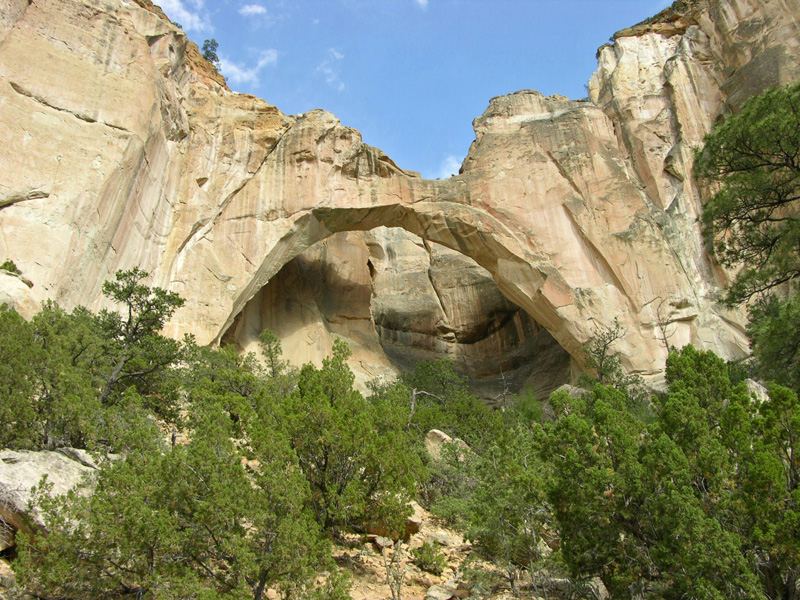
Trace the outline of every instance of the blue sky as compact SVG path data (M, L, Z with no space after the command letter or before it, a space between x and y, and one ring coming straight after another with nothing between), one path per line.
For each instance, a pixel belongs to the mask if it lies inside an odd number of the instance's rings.
M222 71L232 90L260 96L289 115L320 107L334 113L343 124L360 130L366 143L382 148L401 168L416 170L429 178L446 177L457 171L473 139L472 120L484 111L492 97L526 89L578 98L586 95L585 85L596 66L596 50L616 31L653 15L669 4L669 0L160 0L155 2L200 45L208 38L217 39Z

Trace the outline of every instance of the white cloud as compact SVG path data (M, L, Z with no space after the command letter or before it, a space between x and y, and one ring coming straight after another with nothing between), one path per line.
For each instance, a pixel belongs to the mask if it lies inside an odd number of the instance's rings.
M437 177L441 179L446 179L457 174L461 166L461 161L454 155L447 155L440 165L440 168Z
M416 4L422 8L424 10L426 10L428 6L429 0L415 0Z
M277 50L269 49L260 52L259 57L255 65L247 66L240 63L235 63L229 60L225 57L220 57L220 69L228 81L234 85L244 83L255 84L259 84L259 74L265 68L277 64L278 56Z
M257 4L248 4L241 7L238 11L242 16L262 16L266 15L268 11L264 6Z
M205 9L203 0L187 0L189 7L181 0L160 0L158 3L168 16L174 21L180 23L183 28L187 30L193 30L199 32L213 32L213 27L209 16Z
M339 64L344 58L344 54L333 48L328 49L328 57L317 67L317 71L323 74L327 83L332 87L338 91L343 91L346 87L340 76L340 71Z

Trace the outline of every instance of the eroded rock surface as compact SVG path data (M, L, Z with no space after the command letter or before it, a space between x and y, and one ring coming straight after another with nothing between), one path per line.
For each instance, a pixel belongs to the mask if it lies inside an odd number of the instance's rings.
M263 311L284 297L267 286L288 265L315 264L359 301L334 309L359 344L352 366L363 373L391 371L394 348L410 342L416 353L462 341L459 358L479 369L482 350L469 357L469 341L497 315L498 338L487 335L478 343L499 349L516 335L522 349L544 329L580 364L582 343L617 319L627 332L618 347L629 370L658 376L666 356L659 325L669 325L672 345L694 344L733 358L746 352L742 313L727 311L714 301L727 276L707 255L696 224L702 197L692 178L692 151L715 120L764 87L798 79L800 1L698 0L680 14L667 11L649 22L620 32L600 51L587 102L524 91L494 99L474 124L476 139L458 177L430 182L405 171L326 111L288 117L263 100L229 91L178 29L147 1L111 0L0 0L0 131L7 142L0 149L0 257L12 258L35 287L29 289L36 301L52 297L64 305L102 306L101 285L117 270L138 266L152 273L151 283L180 293L187 301L168 326L170 335L195 334L200 343L213 343L230 331L241 311ZM381 226L402 228L422 239L429 266L397 280L386 274L411 259L389 253L394 244L420 246L413 239L371 244L382 233L342 238L344 263L303 254L336 232L368 231ZM397 297L425 271L435 294L417 297L408 314L398 310ZM500 302L474 268L429 248L438 243L472 259L493 278L506 300ZM312 306L297 339L312 337L323 321ZM317 345L305 343L310 358L328 349L322 335ZM435 295L440 305L420 319L421 312ZM514 350L502 359L514 369ZM369 332L367 311L379 328Z
M46 475L46 483L52 486L50 495L63 495L84 481L84 478L96 470L97 466L93 458L83 450L65 448L62 452L50 451L22 451L0 450L0 551L13 546L16 532L21 530L26 533L32 533L33 529L42 526L40 513L29 505L33 497L33 489L40 484Z
M347 339L352 351L359 386L375 379L390 379L403 370L412 370L419 360L446 357L454 361L456 369L469 378L473 390L489 399L529 384L542 397L572 376L572 359L544 328L535 323L528 314L503 296L488 272L461 254L398 229L378 228L368 232L342 232L319 242L288 263L245 306L221 341L236 344L243 350L259 353L258 336L266 327L280 336L285 354L295 363L317 362L330 353L335 335Z

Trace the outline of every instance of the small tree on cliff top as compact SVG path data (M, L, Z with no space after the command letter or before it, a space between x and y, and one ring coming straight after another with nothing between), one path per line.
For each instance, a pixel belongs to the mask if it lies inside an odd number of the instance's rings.
M203 42L202 51L202 55L204 59L214 64L215 68L219 65L219 58L217 54L218 42L214 39L207 39Z

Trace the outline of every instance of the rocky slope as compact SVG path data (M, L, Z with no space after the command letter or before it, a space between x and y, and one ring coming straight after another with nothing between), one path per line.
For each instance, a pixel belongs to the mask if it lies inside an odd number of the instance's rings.
M12 258L33 287L2 277L3 293L24 311L48 296L66 305L102 306L101 285L117 270L138 266L153 273L151 283L178 292L188 300L167 328L170 334L194 333L201 344L231 339L248 348L262 326L280 328L288 351L298 360L321 360L335 333L349 337L356 349L352 364L363 379L392 372L416 356L451 355L496 391L506 373L517 382L535 376L538 355L544 371L568 374L582 363L581 347L598 327L609 327L616 318L628 333L619 345L630 370L657 377L666 357L659 326L667 325L674 346L691 342L732 358L746 352L742 314L725 311L714 299L728 276L708 258L695 222L702 196L692 178L692 151L716 119L762 88L798 79L800 0L703 0L676 3L676 9L616 35L612 44L601 47L588 101L576 101L525 91L494 99L474 124L476 139L458 177L432 182L405 171L326 111L288 117L261 99L230 92L180 31L146 0L0 0L0 129L6 142L0 151L0 259Z
M334 545L333 556L338 565L350 575L352 584L350 595L353 600L369 600L392 597L388 583L385 556L388 561L398 552L394 566L403 576L402 597L408 600L449 600L453 598L480 597L492 600L508 600L512 597L499 569L472 552L472 545L462 534L431 514L416 503L411 502L413 513L407 518L405 536L395 547L392 540L375 534L343 534ZM64 494L86 480L91 481L104 457L97 460L84 450L62 448L57 451L22 451L0 450L0 572L0 599L32 598L19 590L9 557L14 556L17 531L35 535L44 526L38 509L30 510L29 501L34 497L34 489L46 474L54 494ZM549 576L545 579L537 577L541 592L554 599L571 598L572 585L568 580ZM426 571L415 563L413 551L428 543L444 561L441 572ZM453 442L452 438L434 429L426 438L426 447L436 461L441 457L442 445ZM483 586L466 575L466 566L485 571ZM606 599L607 594L598 579L590 583L598 598ZM276 589L267 589L265 598L275 600L281 597ZM532 587L530 578L526 578L519 583L524 588ZM486 579L497 586L489 593ZM543 551L550 552L545 545Z

